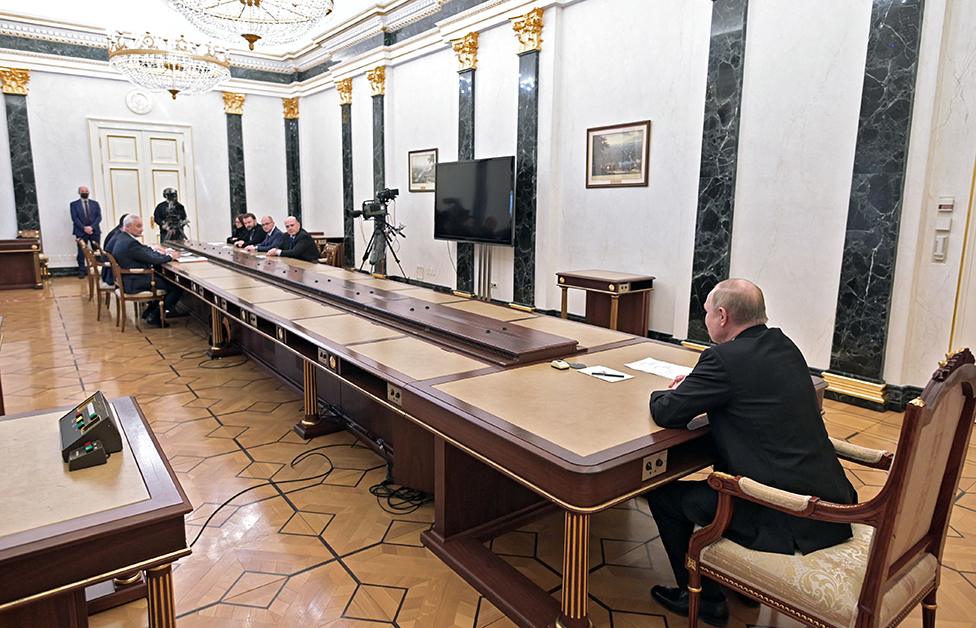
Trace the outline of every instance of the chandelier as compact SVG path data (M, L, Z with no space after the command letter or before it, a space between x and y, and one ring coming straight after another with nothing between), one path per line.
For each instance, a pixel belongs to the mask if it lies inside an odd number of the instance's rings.
M152 35L148 32L141 38L121 32L109 38L109 64L134 83L152 91L168 91L174 100L179 93L191 94L209 91L219 83L230 77L230 59L226 50L210 45L200 45L189 42L183 37L174 40Z
M333 10L333 0L169 0L169 4L181 13L195 26L209 35L225 40L239 36L247 41L251 50L259 39L271 44L287 43L296 40L306 33L320 20Z

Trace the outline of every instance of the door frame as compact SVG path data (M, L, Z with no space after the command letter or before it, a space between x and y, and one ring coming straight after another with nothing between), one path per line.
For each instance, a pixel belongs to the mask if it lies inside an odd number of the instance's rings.
M138 132L159 132L179 135L183 143L183 165L185 169L184 178L185 190L179 190L180 200L188 210L188 216L191 220L191 231L197 234L198 240L200 231L199 215L196 200L195 171L192 128L191 124L177 123L146 122L136 120L115 118L87 117L92 170L92 195L97 199L102 197L100 193L110 194L110 190L101 189L106 184L100 139L101 131ZM149 212L160 202L161 198L152 200Z
M967 305L971 290L975 289L972 284L976 281L976 256L970 249L976 239L976 234L970 233L976 226L972 220L974 208L976 204L976 160L974 163L969 194L962 247L950 328L950 335L948 352L952 353L957 342L957 337L961 321L969 317L976 317L976 312L967 312Z

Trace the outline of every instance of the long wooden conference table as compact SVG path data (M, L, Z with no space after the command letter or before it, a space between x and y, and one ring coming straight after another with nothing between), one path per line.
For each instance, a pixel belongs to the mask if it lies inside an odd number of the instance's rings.
M320 264L252 255L223 245L188 241L177 245L208 260L164 265L163 274L197 298L188 302L211 316L211 354L218 357L232 351L229 330L238 346L305 390L305 418L296 430L309 437L338 428L319 415L320 400L341 410L342 425L363 435L392 462L395 482L435 494L435 524L422 538L428 547L520 626L588 626L587 595L589 516L711 464L712 456L706 430L661 429L650 419L648 393L668 387L669 379L624 368L625 364L648 357L692 367L698 353L678 346ZM485 547L485 540L527 522L556 506L566 513L561 602L555 599ZM610 383L572 370L559 371L548 364L557 357L634 374L634 378Z

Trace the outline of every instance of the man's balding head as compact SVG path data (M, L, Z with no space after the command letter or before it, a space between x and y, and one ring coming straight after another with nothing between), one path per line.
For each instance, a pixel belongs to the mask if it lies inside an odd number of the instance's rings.
M767 319L763 294L760 288L750 281L742 279L729 279L718 283L709 294L705 304L706 315L705 320L706 327L712 340L717 343L725 342L734 338L742 331L750 327L766 323Z

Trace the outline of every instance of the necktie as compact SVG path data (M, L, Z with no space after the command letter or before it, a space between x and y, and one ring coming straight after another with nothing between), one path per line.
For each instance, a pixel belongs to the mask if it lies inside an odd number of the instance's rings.
M88 220L90 216L89 215L88 199L83 199L83 203L84 213L85 219Z

